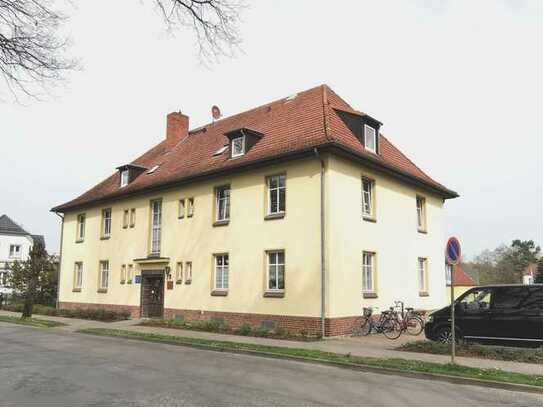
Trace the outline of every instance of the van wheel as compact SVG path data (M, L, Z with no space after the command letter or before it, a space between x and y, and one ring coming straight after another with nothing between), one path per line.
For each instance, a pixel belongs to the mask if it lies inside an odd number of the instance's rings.
M452 342L452 333L451 328L447 326L443 326L436 331L436 333L435 337L437 342L449 344ZM458 331L456 331L455 340L456 344L460 342L460 335Z

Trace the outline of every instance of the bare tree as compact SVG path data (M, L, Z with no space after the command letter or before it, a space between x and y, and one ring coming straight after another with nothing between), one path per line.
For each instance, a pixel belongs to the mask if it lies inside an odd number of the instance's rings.
M246 7L246 2L242 0L154 0L169 30L174 30L185 27L190 29L195 33L199 56L203 63L217 60L221 56L232 57L239 48L241 39L238 29L241 13Z
M62 80L66 72L77 67L77 62L65 56L68 40L60 34L59 29L65 18L62 14L54 10L50 0L0 0L0 72L8 87L17 100L19 93L37 98L41 93Z

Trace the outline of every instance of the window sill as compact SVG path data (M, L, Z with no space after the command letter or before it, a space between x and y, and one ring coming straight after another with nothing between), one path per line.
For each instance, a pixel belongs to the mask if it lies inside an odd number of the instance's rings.
M101 235L100 240L106 240L110 239L110 236L102 236Z
M123 281L122 279L120 282L121 285L124 285L125 283L124 279Z
M213 223L213 227L226 226L229 224L229 220L218 220L220 221L216 221Z
M184 219L186 217L184 216L178 216L178 220Z
M418 233L425 234L426 234L429 232L425 229L420 229L419 227L418 232Z
M376 218L368 216L363 216L363 220L369 222L375 223L377 222Z
M81 288L74 288L73 287L72 292L78 293L76 292L81 292Z
M132 280L128 280L126 284L132 284Z
M76 243L83 243L84 241L84 239L79 239L74 242Z
M285 292L283 291L265 291L264 293L264 297L269 298L284 298L285 294Z
M265 216L264 220L269 220L282 219L285 217L286 213L285 212L281 212L279 213L275 213L269 214Z
M425 291L421 291L420 293L419 291L419 296L422 297L429 297L429 293Z
M176 285L178 285L182 284L182 280L177 280L176 283Z
M192 218L193 216L193 214L189 214L188 213L187 218Z
M228 292L228 290L212 290L211 292L211 296L227 296Z
M107 293L108 290L106 289L99 289L98 288L97 293Z
M192 281L193 280L187 280L186 282L185 280L185 285L190 285Z
M128 225L123 225L123 229L127 229L128 227Z
M364 292L363 294L363 298L368 299L373 299L378 298L378 296L376 292Z
M131 225L128 227L133 228L135 227L135 225Z

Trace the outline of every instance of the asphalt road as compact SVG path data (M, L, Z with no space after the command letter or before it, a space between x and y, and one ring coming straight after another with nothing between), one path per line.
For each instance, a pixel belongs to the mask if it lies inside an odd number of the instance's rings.
M0 323L0 406L7 407L142 406L204 406L208 407L219 406L344 406L409 407L430 406L449 407L543 406L543 396L539 396L484 388L366 373L290 361L278 360L111 338L103 338Z

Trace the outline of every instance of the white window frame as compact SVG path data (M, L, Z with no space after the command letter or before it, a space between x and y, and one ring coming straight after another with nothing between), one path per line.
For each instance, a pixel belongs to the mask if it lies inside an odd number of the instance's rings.
M137 209L134 208L130 209L129 227L131 228L135 227L136 217L136 210Z
M79 289L79 291L82 287L83 277L83 262L75 262L74 265L74 284L73 288L75 289Z
M99 278L99 289L102 290L106 290L108 289L109 277L109 261L107 260L102 260L104 261L100 261L99 270L100 271Z
M416 195L416 199L417 221L417 227L419 231L426 231L427 229L426 210L426 200L424 197Z
M192 261L189 261L185 262L185 284L190 284L192 281Z
M268 176L266 181L267 185L268 194L268 215L280 214L284 214L286 211L286 174L277 174L279 175ZM277 205L276 209L272 208L272 196L276 196L277 201ZM272 180L276 180L276 187L272 187L271 184ZM283 200L281 200L281 191L284 191ZM281 206L284 208L281 211ZM283 185L281 187L281 180Z
M125 209L123 212L123 228L128 228L129 224L130 211L129 209Z
M134 274L134 266L131 264L130 263L127 267L127 284L131 284L133 282Z
M110 237L111 235L112 223L112 210L111 208L107 208L102 210L102 237Z
M85 239L86 219L86 214L78 214L77 217L77 229L76 234L77 232L76 240L78 241L82 241Z
M286 283L285 279L286 275L286 265L285 250L272 250L266 252L267 256L267 291L276 292L284 292L285 290ZM281 272L282 274L283 287L280 287L279 283L279 279ZM271 279L272 275L275 277L275 284L273 287ZM280 253L283 257L282 263L279 258Z
M180 284L183 280L183 262L177 262L176 267L176 283Z
M226 252L222 254L214 254L214 278L213 280L214 290L227 291L229 287L229 256ZM219 264L221 259L223 264Z
M21 259L22 255L22 246L19 244L10 244L9 251L9 258L14 259Z
M362 213L363 217L368 218L375 219L375 213L375 181L366 177L362 177ZM367 192L365 186L368 185L369 189Z
M215 188L216 202L216 221L228 221L230 218L230 204L231 192L230 185L224 185Z
M151 255L160 255L161 247L161 232L162 210L162 201L159 199L151 201Z
M193 199L192 197L187 199L187 217L192 217L194 214L194 197Z
M126 282L127 278L127 268L126 264L123 264L122 266L121 264L120 282L122 284L124 284Z
M376 276L376 253L368 251L364 251L362 254L362 293L376 293L376 284L375 280Z
M240 136L234 137L231 140L231 157L233 158L237 157L242 156L245 154L246 146L246 140L244 135ZM236 140L240 140L241 138L241 150L237 152L235 150L235 144Z
M417 260L417 269L418 283L419 293L428 293L428 259L420 256Z
M366 124L364 124L364 146L367 150L371 152L376 153L377 149L377 130L373 127ZM373 138L373 148L368 147L368 140L369 136Z
M181 219L185 217L186 206L186 202L185 198L181 198L183 199L179 199L178 208L178 218Z
M128 185L129 183L129 170L127 169L123 170L122 170L120 174L120 188L122 188Z

